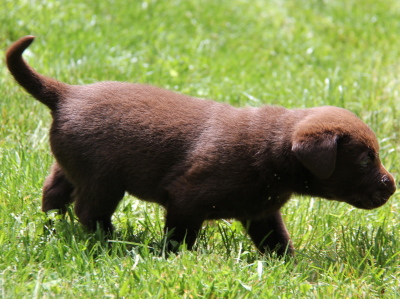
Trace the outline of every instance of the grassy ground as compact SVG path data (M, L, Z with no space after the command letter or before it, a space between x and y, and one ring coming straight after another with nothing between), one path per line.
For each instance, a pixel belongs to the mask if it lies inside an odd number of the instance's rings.
M382 162L397 177L399 172L400 127L399 75L400 71L400 1L350 0L276 0L186 1L182 0L104 1L51 0L45 1L3 0L0 9L0 46L2 54L11 42L24 35L33 34L38 38L26 54L26 58L40 72L75 85L103 80L116 80L149 83L192 95L211 98L237 106L258 106L265 103L294 107L309 107L329 104L351 109L373 128L380 141ZM102 242L99 234L86 234L71 212L65 221L56 221L57 234L45 230L46 217L40 211L41 186L52 161L47 138L50 116L46 107L34 100L15 84L1 60L0 65L0 272L0 293L2 298L74 298L78 297L151 298L400 298L400 206L398 193L385 207L370 211L358 210L348 205L312 198L296 197L282 210L298 254L294 259L285 261L259 255L236 221L207 222L194 252L182 251L178 256L160 257L163 214L162 208L127 197L113 219L118 232L110 243Z

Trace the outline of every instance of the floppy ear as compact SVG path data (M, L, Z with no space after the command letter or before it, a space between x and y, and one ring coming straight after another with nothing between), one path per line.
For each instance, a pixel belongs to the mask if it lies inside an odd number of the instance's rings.
M337 150L337 141L338 137L335 135L327 133L321 133L313 136L302 136L302 138L296 138L292 145L292 150L299 161L312 173L321 179L326 179L330 177L335 169Z

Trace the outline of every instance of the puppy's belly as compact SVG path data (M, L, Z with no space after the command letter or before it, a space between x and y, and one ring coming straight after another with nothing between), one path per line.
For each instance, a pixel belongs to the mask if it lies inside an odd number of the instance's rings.
M155 187L151 189L147 189L137 188L132 190L131 187L128 191L127 189L128 194L129 194L135 197L140 200L159 204L165 207L168 205L168 195L166 191L164 190L160 190Z
M208 211L208 212L205 217L206 220L231 219L260 219L271 213L272 213L278 210L279 209L275 207L265 208L259 207L258 209L254 210L234 210Z
M206 220L229 219L260 219L278 210L289 200L290 196L289 194L285 194L285 196L261 196L257 197L247 196L238 193L234 194L233 193L227 194L223 192L218 193L214 191L214 196L204 197L197 197L187 198L184 200L174 201L172 206L176 206L180 209L185 211L190 215L201 215ZM166 206L170 205L167 201Z

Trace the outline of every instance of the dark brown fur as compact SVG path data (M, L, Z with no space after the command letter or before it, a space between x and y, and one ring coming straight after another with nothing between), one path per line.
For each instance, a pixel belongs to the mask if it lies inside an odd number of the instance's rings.
M191 97L147 85L112 82L103 82L82 86L71 86L40 75L26 64L21 55L35 37L27 36L14 43L7 52L7 65L14 77L28 92L51 109L53 120L50 132L51 147L57 161L45 182L43 192L43 211L57 209L64 213L67 204L75 202L75 211L82 224L93 229L98 222L105 230L112 230L111 217L126 192L144 200L161 204L166 210L165 231L174 229L172 238L180 243L185 241L190 249L204 221L208 219L233 218L240 220L260 251L275 251L280 255L294 251L279 210L293 194L309 195L346 202L362 209L371 209L383 205L395 191L394 180L381 164L378 155L378 142L373 132L351 112L340 108L328 107L289 110L281 107L267 106L259 108L235 108L226 104Z

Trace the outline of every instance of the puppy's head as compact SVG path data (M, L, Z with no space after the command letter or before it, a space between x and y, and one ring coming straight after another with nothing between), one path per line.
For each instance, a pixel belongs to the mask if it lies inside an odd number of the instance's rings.
M333 107L321 107L312 109L310 114L300 121L294 131L292 138L292 151L298 160L310 175L311 181L306 182L308 194L336 200L346 202L358 208L367 209L372 209L383 205L396 190L394 179L381 164L378 153L379 147L376 137L370 128L352 113L344 109Z

